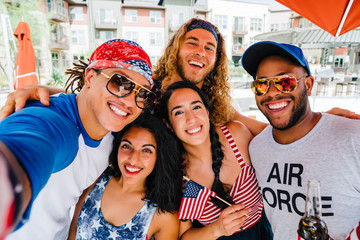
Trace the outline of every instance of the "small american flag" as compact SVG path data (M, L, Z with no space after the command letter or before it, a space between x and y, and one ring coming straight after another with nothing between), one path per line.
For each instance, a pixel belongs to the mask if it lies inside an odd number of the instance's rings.
M360 240L360 222L359 222L356 227L352 230L346 239L347 240Z
M181 204L180 209L178 215L178 219L198 219L202 214L204 210L206 202L210 196L215 197L216 197L216 193L210 190L191 180L189 180L186 185Z

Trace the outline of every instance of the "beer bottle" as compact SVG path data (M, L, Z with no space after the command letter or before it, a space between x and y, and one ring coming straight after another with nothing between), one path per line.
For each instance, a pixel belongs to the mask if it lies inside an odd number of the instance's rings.
M304 215L300 220L298 228L298 232L299 238L297 239L314 240L329 240L328 230L325 222L321 218L322 214L321 209L320 182L318 180L308 180L308 186L305 207L305 211Z

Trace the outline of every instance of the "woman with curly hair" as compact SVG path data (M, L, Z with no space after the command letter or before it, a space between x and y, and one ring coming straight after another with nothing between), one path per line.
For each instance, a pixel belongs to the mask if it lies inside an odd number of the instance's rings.
M184 174L193 181L215 192L217 196L231 204L231 207L216 198L210 198L206 201L204 210L196 220L203 225L199 228L193 227L190 220L181 222L182 239L225 239L272 240L272 231L263 209L263 202L255 173L250 161L248 150L248 145L253 136L242 123L232 122L215 127L209 119L211 112L211 105L200 89L190 82L181 81L171 84L164 93L156 108L156 114L162 118L178 139L182 148L182 155L184 159Z
M92 186L83 193L76 207L70 231L69 239L146 239L160 239L169 240L178 238L179 222L176 216L176 212L180 206L182 181L181 156L175 139L162 121L152 115L142 114L136 120L114 135L113 148L109 158L110 166Z

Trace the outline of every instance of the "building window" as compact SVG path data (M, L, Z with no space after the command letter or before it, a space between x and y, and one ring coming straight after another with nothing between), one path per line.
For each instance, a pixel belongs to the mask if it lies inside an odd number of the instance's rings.
M51 53L52 55L52 64L54 68L58 68L59 66L59 57L57 52L53 52Z
M180 27L185 21L184 13L180 13L182 12L178 13L173 13L172 19L171 22L171 28L176 29Z
M67 58L67 54L63 52L62 53L61 55L62 59L62 67L69 67L68 64Z
M100 31L100 41L103 42L104 42L113 38L113 32L111 31Z
M67 38L66 29L62 26L59 25L61 24L50 23L51 35L51 41L52 43L63 44L67 44Z
M66 12L65 5L64 1L60 0L58 0L58 13L62 15L62 16L66 16Z
M151 34L150 32L150 45L160 45L162 44L161 37L161 33L156 33L152 32Z
M72 43L75 44L84 44L85 42L85 32L81 30L76 30L72 31Z
M55 11L55 4L54 0L47 0L47 12L50 12Z
M77 21L82 21L84 20L84 16L83 9L82 7L71 7L69 8L70 10L70 20Z
M125 38L132 41L137 42L138 42L138 32L125 32Z
M161 24L161 11L150 11L150 23L159 24Z
M250 30L253 31L262 31L262 19L260 18L250 18Z
M279 29L279 24L271 24L271 32L278 31Z
M116 24L116 19L113 18L113 9L110 9L100 8L100 16L99 14L100 20L100 24Z
M344 66L344 58L342 57L335 57L334 66L336 68L343 68Z
M282 23L281 26L281 30L286 30L290 29L290 23Z
M242 47L242 45L243 39L240 37L234 37L233 40L233 50L236 51L240 51Z
M235 17L234 20L234 31L237 32L244 33L245 31L245 19L242 17Z
M300 19L299 20L299 28L305 28L306 26L306 19L302 18Z
M79 55L81 56L75 55L73 55L73 60L76 61L81 60L85 60L85 59L84 55Z
M227 29L227 16L225 15L215 15L214 18L214 25L221 29Z
M130 23L137 23L138 21L138 11L136 10L125 9L125 22Z

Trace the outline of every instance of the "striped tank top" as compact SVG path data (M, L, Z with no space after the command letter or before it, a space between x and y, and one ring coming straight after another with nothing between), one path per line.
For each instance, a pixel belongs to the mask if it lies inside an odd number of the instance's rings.
M236 204L243 204L246 208L251 209L249 216L245 221L243 225L237 232L239 232L249 228L255 224L260 220L263 208L263 200L261 194L259 190L258 182L256 177L254 168L246 163L243 158L231 134L225 125L221 125L220 127L227 139L241 167L241 171L239 175L230 190L230 195ZM201 217L197 219L202 225L207 225L216 221L219 217L221 210L214 205L210 197L207 202L203 213Z

